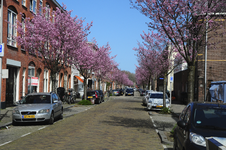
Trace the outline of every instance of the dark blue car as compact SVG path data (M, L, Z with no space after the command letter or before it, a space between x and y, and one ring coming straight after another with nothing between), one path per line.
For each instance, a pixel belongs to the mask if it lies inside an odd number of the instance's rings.
M185 107L181 114L177 123L177 126L174 131L174 149L185 150L206 150L206 137L221 137L225 138L226 136L226 104L221 103L205 102L206 103L200 102L192 102Z

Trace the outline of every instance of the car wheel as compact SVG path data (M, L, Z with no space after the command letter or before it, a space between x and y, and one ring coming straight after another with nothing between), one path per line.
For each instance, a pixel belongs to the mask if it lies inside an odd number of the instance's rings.
M63 119L63 107L61 110L61 115L60 113L59 119Z
M14 126L18 126L19 124L17 121L16 123L13 119L12 124Z
M53 124L54 122L54 115L52 111L49 121L49 124Z

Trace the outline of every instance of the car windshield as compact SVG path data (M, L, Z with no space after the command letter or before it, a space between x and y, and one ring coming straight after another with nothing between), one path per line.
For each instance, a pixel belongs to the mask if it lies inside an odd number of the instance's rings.
M213 108L205 109L199 108L194 110L194 123L196 127L203 128L218 130L226 130L226 109L219 108L215 107L217 108Z
M50 95L29 95L24 99L22 100L22 104L36 104L47 103L51 103L50 99Z
M133 92L133 89L127 89L127 92Z
M152 94L151 93L150 98L163 99L163 94L159 93L155 93L157 94ZM166 94L165 98L168 99L168 96Z

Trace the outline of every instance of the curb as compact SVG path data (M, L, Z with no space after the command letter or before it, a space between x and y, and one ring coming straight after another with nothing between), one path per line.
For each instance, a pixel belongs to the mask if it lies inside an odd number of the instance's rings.
M162 144L171 145L173 145L173 142L169 141L166 136L164 132L165 131L160 131L155 127L157 131L157 133L160 139ZM152 113L150 112L147 113L150 115L152 115ZM173 113L173 115L177 115L175 114Z

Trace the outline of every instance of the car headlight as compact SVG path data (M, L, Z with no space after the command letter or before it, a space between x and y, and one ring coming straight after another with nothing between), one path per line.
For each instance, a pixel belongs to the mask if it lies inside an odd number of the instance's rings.
M18 109L14 109L13 112L13 114L20 114L19 110Z
M37 112L39 113L49 113L50 111L50 109L43 109L39 111Z
M191 132L190 131L189 139L190 137L190 141L196 144L201 146L206 147L206 142L204 137L195 133Z

